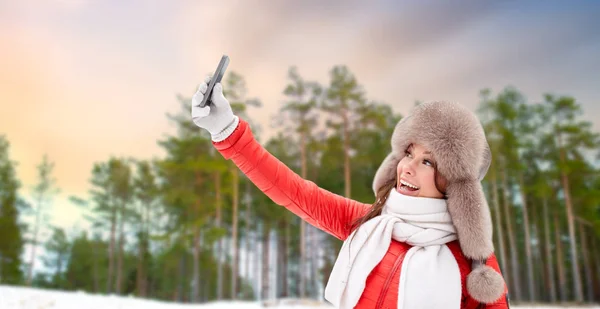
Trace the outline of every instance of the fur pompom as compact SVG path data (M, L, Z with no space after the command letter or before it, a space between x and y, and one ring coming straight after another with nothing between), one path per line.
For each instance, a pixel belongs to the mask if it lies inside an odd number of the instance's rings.
M467 287L468 293L476 300L488 304L494 303L501 298L505 290L505 284L501 275L492 268L486 265L480 265L471 271L467 278Z

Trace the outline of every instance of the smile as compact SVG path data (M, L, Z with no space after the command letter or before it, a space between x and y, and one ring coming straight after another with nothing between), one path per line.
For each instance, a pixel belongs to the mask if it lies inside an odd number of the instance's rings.
M402 179L401 178L400 183L404 186L406 186L413 189L417 190L420 188L416 186Z

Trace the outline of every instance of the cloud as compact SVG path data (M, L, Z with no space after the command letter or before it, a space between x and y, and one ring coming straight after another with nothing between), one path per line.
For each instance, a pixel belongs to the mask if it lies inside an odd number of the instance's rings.
M361 2L307 2L222 2L206 8L200 5L182 8L175 31L181 37L202 33L202 39L191 40L181 49L188 50L188 59L197 59L195 66L211 71L223 51L231 51L232 62L230 68L240 71L248 79L249 93L260 96L265 102L265 109L273 114L283 97L279 90L284 88L287 68L296 64L304 78L328 82L328 70L335 64L347 64L365 87L372 98L383 100L406 112L416 99L455 99L473 107L477 104L479 89L489 86L497 89L515 81L536 92L551 88L558 84L553 79L563 83L573 77L555 77L566 70L571 74L578 74L559 63L573 60L573 67L582 68L581 73L594 76L595 63L588 63L589 70L575 63L583 61L595 61L591 58L573 59L574 55L598 41L599 24L597 20L598 6L588 4L584 7L558 4L534 3L523 4L514 2L492 3L469 1L442 4L382 2L365 5ZM259 113L259 122L267 123L266 113Z
M250 116L262 125L266 138L273 133L268 124L284 99L283 92L288 67L294 64L305 79L329 83L328 71L336 64L346 64L367 90L367 97L391 104L398 112L407 113L415 100L450 99L475 107L479 89L490 86L496 91L512 82L532 98L546 91L572 94L583 102L585 111L600 112L594 105L598 98L595 84L600 78L600 25L597 19L599 5L585 5L476 1L435 3L385 1L369 3L362 1L242 1L123 3L96 1L41 2L35 11L28 8L37 1L27 0L23 2L0 1L0 44L11 47L0 52L0 131L8 133L17 160L21 162L19 175L27 186L35 180L35 166L45 151L56 160L57 177L64 192L83 194L87 189L92 164L114 154L146 158L161 154L155 141L171 129L164 113L179 111L176 94L190 97L205 74L212 73L223 53L232 57L228 71L236 71L246 78L249 97L259 97L265 105L260 111L250 111Z

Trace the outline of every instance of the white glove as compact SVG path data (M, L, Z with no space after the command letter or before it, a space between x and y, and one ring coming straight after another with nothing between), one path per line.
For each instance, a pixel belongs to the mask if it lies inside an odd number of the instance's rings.
M233 115L231 107L229 103L223 94L222 83L215 84L212 94L212 104L201 107L199 106L203 99L211 78L209 75L202 84L201 83L197 91L192 98L192 102L191 113L193 122L199 127L203 128L209 131L213 141L218 142L223 140L233 133L239 122L239 118Z

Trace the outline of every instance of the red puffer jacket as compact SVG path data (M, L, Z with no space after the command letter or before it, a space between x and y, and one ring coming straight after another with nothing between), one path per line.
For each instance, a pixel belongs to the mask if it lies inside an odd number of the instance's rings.
M256 186L277 204L286 208L310 224L330 234L343 241L350 235L349 223L366 213L370 205L361 203L330 192L320 188L314 183L303 179L264 149L255 139L248 125L244 120L240 119L240 123L234 132L226 140L213 143L217 150L227 159L231 159ZM388 251L380 263L373 270L367 279L365 288L356 308L397 308L397 302L401 265L406 252L410 249L410 245L392 240ZM466 291L466 278L471 268L470 262L463 256L458 242L454 241L447 244L456 258L461 272L462 290L462 303L461 308L477 308L479 303L470 297ZM484 308L509 308L505 291L505 295L496 302ZM487 264L500 273L498 263L495 256L487 260Z

